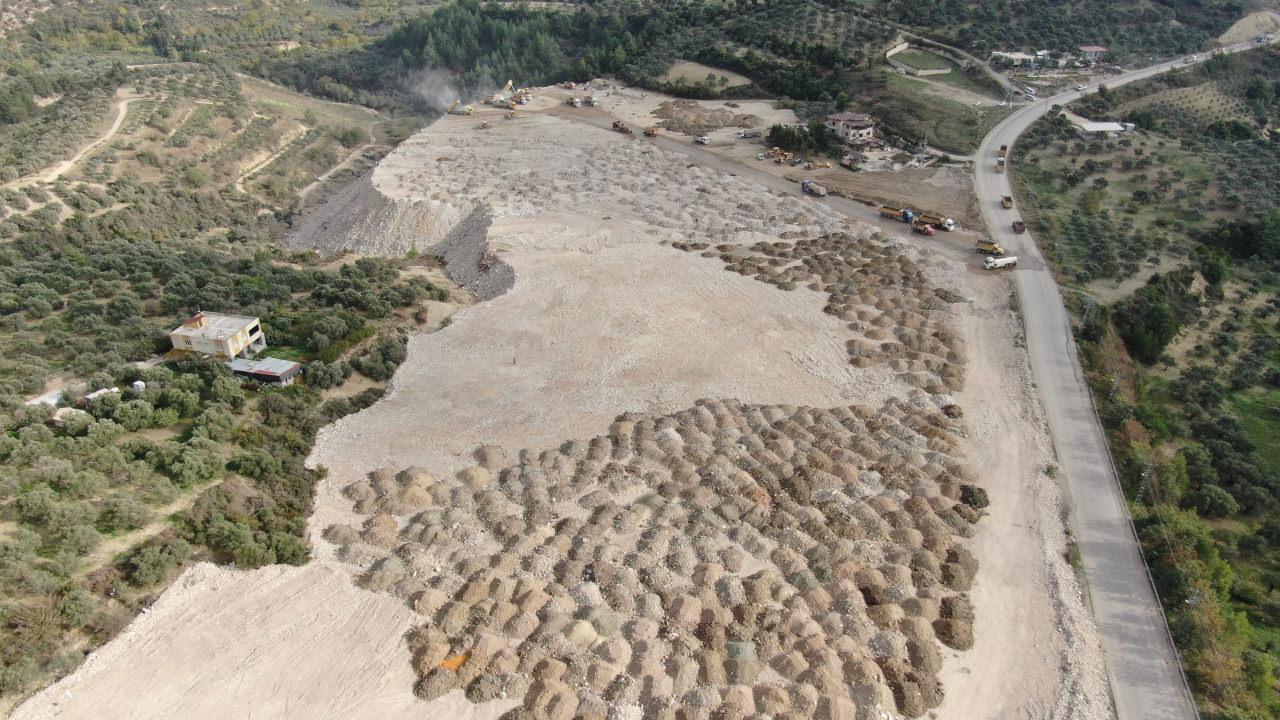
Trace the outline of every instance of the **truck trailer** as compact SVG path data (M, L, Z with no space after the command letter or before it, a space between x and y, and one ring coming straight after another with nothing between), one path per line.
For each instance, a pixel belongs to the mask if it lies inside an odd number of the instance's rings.
M808 179L801 182L801 187L804 192L819 197L824 197L828 194L826 188L822 185Z
M983 267L988 270L996 269L1015 266L1017 262L1017 256L1009 256L1007 257L988 257L984 262Z
M917 215L917 219L932 226L937 229L949 232L953 231L957 225L952 218L946 218L939 216L923 213Z
M923 221L919 216L910 223L911 230L916 233L928 236L934 236L936 232L933 225Z
M909 208L898 208L890 206L881 206L879 209L879 216L905 223L910 223L916 214Z

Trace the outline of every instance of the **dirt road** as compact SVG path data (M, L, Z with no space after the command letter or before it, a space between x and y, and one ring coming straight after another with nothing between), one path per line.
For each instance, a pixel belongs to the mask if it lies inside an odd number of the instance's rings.
M4 184L0 188L20 188L40 182L53 182L69 171L85 157L112 138L119 131L127 115L128 106L133 102L144 98L122 88L117 90L111 105L113 119L110 126L97 138L83 147L70 158L35 174L21 177Z
M992 237L1020 259L1014 275L1024 317L1032 367L1073 503L1073 522L1085 568L1093 608L1104 639L1115 706L1119 719L1175 718L1181 720L1198 717L1193 698L1183 678L1178 653L1168 633L1163 613L1152 587L1081 368L1068 317L1058 288L1031 234L1013 234L1009 223L1019 215L999 208L998 197L1012 193L1008 174L994 172L996 149L1003 144L1013 145L1022 132L1054 105L1064 105L1082 94L1072 91L1029 105L1010 116L986 137L977 156L975 186ZM1113 87L1161 73L1183 64L1180 59L1110 78L1106 85ZM1233 53L1254 46L1249 42L1227 48Z

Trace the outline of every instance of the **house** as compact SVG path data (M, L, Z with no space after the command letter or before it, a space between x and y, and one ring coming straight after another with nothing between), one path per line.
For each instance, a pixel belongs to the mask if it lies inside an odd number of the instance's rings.
M299 363L278 358L268 357L260 360L254 360L239 358L231 360L228 364L233 373L240 377L264 384L279 387L290 385L303 368Z
M846 143L860 143L870 139L874 136L875 122L871 115L860 113L843 112L827 116L825 125L830 128Z
M170 336L173 348L177 351L185 353L198 353L227 359L249 355L260 351L266 347L265 338L258 318L205 312L200 312L183 322L181 326L171 331Z
M1028 53L1018 52L993 51L991 54L991 61L998 63L1005 63L1015 66L1020 66L1026 64L1030 64L1035 60L1035 56Z
M1109 51L1108 47L1095 45L1083 45L1078 47L1082 59L1089 62L1096 62L1102 59Z
M1135 126L1131 123L1107 122L1079 121L1075 123L1079 133L1087 137L1092 136L1110 136L1124 132L1133 130Z

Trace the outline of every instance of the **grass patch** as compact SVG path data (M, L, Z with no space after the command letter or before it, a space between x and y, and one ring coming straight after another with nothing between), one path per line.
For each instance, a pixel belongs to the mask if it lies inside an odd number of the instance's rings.
M949 69L954 71L958 68L949 60L933 53L922 50L911 48L891 56L896 60L919 70L932 70Z
M1243 424L1249 440L1254 443L1263 462L1272 473L1280 474L1280 389L1255 389L1233 395L1230 403Z
M1011 107L976 107L940 97L927 92L927 85L919 80L889 73L881 101L874 111L878 114L889 119L889 124L907 134L906 140L915 142L926 140L928 144L950 152L969 154L976 150L984 136L1012 111Z

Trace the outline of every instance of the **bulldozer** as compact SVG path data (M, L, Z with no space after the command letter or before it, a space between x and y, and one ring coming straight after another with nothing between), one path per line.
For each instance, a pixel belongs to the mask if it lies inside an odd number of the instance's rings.
M474 112L474 108L469 105L463 106L460 99L455 101L447 110L448 114L468 116L472 115Z
M532 90L529 88L520 88L514 92L510 99L516 103L522 105L529 103L532 99Z
M646 127L643 131L644 136L649 137L656 137L659 133L659 127L655 126L649 126L651 127Z

